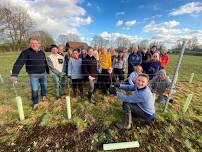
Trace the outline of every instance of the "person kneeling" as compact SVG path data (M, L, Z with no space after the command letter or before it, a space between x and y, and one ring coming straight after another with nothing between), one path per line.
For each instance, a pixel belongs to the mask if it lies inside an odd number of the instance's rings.
M151 80L150 81L148 86L150 87L153 93L157 94L158 98L157 97L157 102L166 104L164 103L167 101L170 89L171 89L171 81L166 74L166 70L165 69L161 69L158 73L157 76L156 76ZM172 103L174 101L171 99L168 101Z
M120 122L116 123L116 126L120 129L130 129L132 124L132 116L136 117L137 118L141 118L148 121L154 120L155 116L155 112L154 101L152 95L152 93L150 89L147 85L149 80L149 76L146 74L139 74L136 80L136 81L135 85L131 85L117 84L115 86L120 89L122 89L128 91L134 91L134 94L132 95L125 95L121 93L117 92L115 87L113 87L109 89L110 93L115 95L123 101L123 106L124 114L125 118L123 122Z

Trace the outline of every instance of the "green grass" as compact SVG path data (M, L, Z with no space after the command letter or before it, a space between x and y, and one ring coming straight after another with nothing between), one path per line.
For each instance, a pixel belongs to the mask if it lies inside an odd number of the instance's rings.
M22 97L25 116L25 121L19 121L18 118L14 89L8 79L12 66L18 55L16 52L12 53L8 53L0 54L0 73L3 77L5 83L0 85L0 130L4 130L0 135L0 143L5 146L5 143L12 143L24 133L31 134L35 125L41 126L46 128L57 127L69 123L76 125L77 131L72 138L78 138L74 141L81 140L81 145L85 145L85 141L82 136L91 128L98 127L99 129L87 136L91 146L87 147L88 150L102 151L102 144L104 143L137 140L140 142L140 148L136 149L136 151L169 151L173 152L178 151L200 151L202 148L202 102L202 61L200 56L191 56L185 55L180 70L176 88L176 92L173 97L175 102L173 105L169 104L167 113L162 113L163 105L155 103L157 114L155 122L148 124L143 121L135 120L132 130L119 130L113 127L113 123L122 119L121 101L112 96L105 96L98 90L95 95L96 105L90 105L87 101L87 88L85 88L86 93L83 100L78 100L71 97L72 113L72 119L68 121L65 106L65 99L63 99L59 102L54 102L54 93L52 80L48 76L48 101L44 103L41 103L39 111L32 111L31 106L31 99L30 88L28 82L28 77L24 68L20 73L17 86L18 94ZM167 73L171 79L176 65L177 59L177 55L171 55ZM181 111L187 96L187 95L191 93L194 95L187 111L184 115ZM57 138L55 142L57 151L63 151L61 147L61 141ZM191 73L196 73L192 84L188 83ZM35 143L31 149L37 151L43 150ZM64 134L63 141L70 142ZM52 137L49 138L54 138L54 133ZM65 91L68 92L67 88Z

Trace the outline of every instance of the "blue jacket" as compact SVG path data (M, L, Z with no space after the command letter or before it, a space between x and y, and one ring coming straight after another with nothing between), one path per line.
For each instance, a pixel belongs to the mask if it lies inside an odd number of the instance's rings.
M142 89L139 89L135 86L137 85L127 85L121 84L120 86L120 90L121 89L128 91L135 91L133 95L125 95L121 93L117 92L117 97L121 99L122 101L123 99L123 102L131 103L135 103L146 113L150 115L154 115L155 113L154 101L153 98L152 93L149 87L147 85L146 87Z
M128 74L129 74L134 71L134 66L141 65L142 61L142 57L140 53L134 53L134 52L130 54L128 58Z
M77 59L70 57L68 64L68 76L70 76L72 80L73 79L82 79L82 68L81 70L82 63L82 59L80 58Z

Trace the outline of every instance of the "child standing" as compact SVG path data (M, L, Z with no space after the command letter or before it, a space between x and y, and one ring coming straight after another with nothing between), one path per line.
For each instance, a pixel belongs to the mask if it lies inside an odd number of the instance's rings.
M79 51L76 49L74 49L68 63L68 76L72 81L73 93L74 97L77 97L77 88L79 88L80 94L80 98L84 97L83 96L83 84L81 68L82 64L82 60L83 59L79 58Z
M116 82L118 78L119 82L124 80L124 74L125 62L123 54L123 51L121 51L118 53L118 57L114 57L113 62L113 66L112 64L113 70L113 72L115 76Z
M58 53L58 47L56 45L52 45L51 48L51 53L48 57L47 59L48 67L49 67L51 76L55 85L56 98L57 100L63 95L64 91L65 75L64 71L63 73L64 67L64 56L63 56L59 54Z
M128 80L128 81L130 85L134 85L134 83L139 74L143 72L143 70L142 66L138 65L139 66L134 66L134 71L129 75Z

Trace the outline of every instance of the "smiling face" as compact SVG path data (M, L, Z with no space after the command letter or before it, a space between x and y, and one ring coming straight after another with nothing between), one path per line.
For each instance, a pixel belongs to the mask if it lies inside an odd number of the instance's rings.
M87 52L87 54L91 57L92 57L94 52L93 53L93 48L89 48Z
M30 42L30 44L29 44L32 49L36 51L38 51L40 46L40 42L39 41L35 39L31 39Z
M136 85L138 89L141 89L147 86L148 82L148 79L146 77L142 76L138 76L135 82Z
M134 68L136 73L139 74L143 72L143 70L142 66L135 66L135 68Z
M72 54L72 57L78 59L79 58L79 54L77 50L74 50Z
M160 73L159 76L160 80L164 80L166 76L165 73Z
M107 53L107 48L103 48L102 51L103 53Z
M57 54L58 52L58 48L57 47L53 47L51 50L52 54Z

